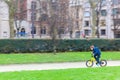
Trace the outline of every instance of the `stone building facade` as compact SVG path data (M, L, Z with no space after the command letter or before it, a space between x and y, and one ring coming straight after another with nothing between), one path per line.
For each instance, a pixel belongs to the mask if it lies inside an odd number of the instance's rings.
M24 0L23 4L22 2L19 2L18 5L18 12L16 13L18 20L16 21L18 26L14 28L16 29L15 30L19 29L19 36L23 36L20 34L23 32L25 32L25 38L32 38L34 35L34 38L51 38L51 34L50 36L51 31L51 27L50 27L52 23L49 21L51 17L56 15L57 21L56 19L57 24L57 28L58 34L56 35L60 38L75 39L90 37L91 38L97 38L96 34L94 33L93 35L93 31L96 31L97 27L96 27L93 29L92 11L91 6L89 2L89 0ZM119 25L120 21L119 15L120 9L120 4L119 0L102 0L102 6L100 12L99 21L100 19L99 23L98 28L99 26L99 34L100 38L111 39L116 38L120 38L120 29ZM20 1L22 0L17 0Z
M0 0L0 39L6 39L10 38L10 32L9 19L9 9L8 5L3 1L5 0L1 1L3 0Z

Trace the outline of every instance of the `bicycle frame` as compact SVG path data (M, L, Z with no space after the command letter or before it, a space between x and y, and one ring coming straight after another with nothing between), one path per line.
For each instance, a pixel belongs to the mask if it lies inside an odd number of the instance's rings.
M94 57L93 53L91 53L91 59L89 59L93 62L97 62L96 61Z
M93 62L96 62L95 58L93 56L90 60Z

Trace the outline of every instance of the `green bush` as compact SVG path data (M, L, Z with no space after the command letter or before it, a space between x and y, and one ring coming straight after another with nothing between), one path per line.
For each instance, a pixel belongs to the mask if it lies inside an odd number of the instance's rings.
M54 41L57 43L53 43L53 41L52 40L48 40L34 39L11 39L13 40L9 39L4 39L6 40L0 40L0 53L30 53L37 52L41 53L46 52L51 52L53 51L53 47L55 44L56 51L60 52L69 51L87 51L91 50L89 48L90 45L94 45L99 47L102 51L120 51L120 39L111 40L105 39L96 39L88 40L84 39L80 40L81 39L75 40L58 40Z

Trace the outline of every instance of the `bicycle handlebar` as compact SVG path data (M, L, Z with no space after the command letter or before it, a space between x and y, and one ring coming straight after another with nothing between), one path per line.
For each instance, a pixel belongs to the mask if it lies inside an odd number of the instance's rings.
M91 57L94 57L94 55L95 54L91 53Z

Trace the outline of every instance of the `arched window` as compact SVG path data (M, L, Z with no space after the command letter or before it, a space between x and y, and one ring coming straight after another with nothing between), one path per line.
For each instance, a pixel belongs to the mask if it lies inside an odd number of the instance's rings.
M36 27L32 27L31 34L36 34Z
M42 27L44 28L41 28L41 34L46 34L46 27Z
M21 36L25 36L25 28L22 28L20 34Z

